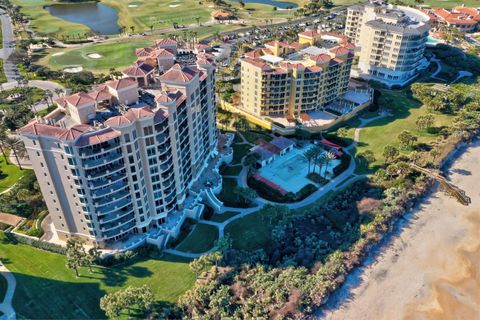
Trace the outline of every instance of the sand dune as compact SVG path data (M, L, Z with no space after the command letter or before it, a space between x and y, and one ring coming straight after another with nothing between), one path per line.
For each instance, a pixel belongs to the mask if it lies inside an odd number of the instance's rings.
M347 279L347 285L337 292L328 303L323 317L327 319L390 319L419 319L438 320L445 319L480 320L480 160L480 143L476 142L453 163L449 176L452 182L463 188L472 199L472 204L467 207L461 205L441 191L436 192L425 201L416 212L412 213L408 223L382 252L376 260L365 268L357 270Z

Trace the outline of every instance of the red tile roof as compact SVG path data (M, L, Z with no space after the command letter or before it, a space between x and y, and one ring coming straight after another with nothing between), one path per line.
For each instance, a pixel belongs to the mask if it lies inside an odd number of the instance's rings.
M83 135L79 138L75 144L77 146L85 146L98 144L115 138L120 136L121 134L120 132L111 128L107 128L107 129L97 132L90 134Z
M121 78L121 79L109 81L104 84L115 90L117 90L132 86L137 86L137 83L135 79L129 78Z
M131 77L142 77L146 76L150 74L154 71L154 68L148 64L144 63L137 65L132 65L126 68L122 71L123 74L128 76Z
M192 68L183 66L183 67L178 64L175 64L175 65L162 75L161 74L160 79L161 81L165 81L182 82L183 83L191 81L197 74Z
M313 38L319 35L320 35L320 33L314 30L310 30L312 31L306 31L299 33L299 36L309 37Z
M154 50L153 48L148 48L149 47L145 48L137 48L135 51L136 56L139 57L145 57L150 55Z
M324 53L322 54L310 56L310 58L312 61L323 62L327 62L331 60L332 59L330 55Z
M341 46L338 46L331 49L330 48L330 52L334 53L336 55L341 55L339 56L347 55L350 51L350 50L346 48Z
M163 38L165 39L159 39L155 41L155 43L157 46L164 45L177 45L177 41L173 40L175 39L167 38Z
M100 87L99 89L92 91L88 93L94 100L98 102L110 99L112 98L112 96L108 91L108 89L104 86L105 87Z
M147 107L142 107L144 108L130 108L124 115L125 117L131 121L154 115L154 113L151 109Z
M78 137L80 136L91 129L91 125L81 124L80 125L76 125L64 132L56 136L59 139L63 141L74 140Z
M67 102L75 107L76 107L89 104L94 104L95 100L88 94L84 92L80 92L69 96L67 96L63 99Z

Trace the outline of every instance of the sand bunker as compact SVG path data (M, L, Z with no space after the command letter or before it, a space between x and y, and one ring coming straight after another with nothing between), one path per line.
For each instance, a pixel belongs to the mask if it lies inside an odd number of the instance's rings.
M52 57L59 56L63 55L65 52L59 52L52 54Z
M134 4L133 4L131 5L126 6L130 8L135 8L139 6Z
M169 5L169 7L174 8L178 7L182 4L175 4L173 5Z
M87 54L88 57L92 59L97 59L102 58L102 55L101 55L97 53L90 53L92 54Z
M81 66L76 66L72 67L68 67L63 69L64 72L69 73L77 73L82 71L83 69L83 67Z

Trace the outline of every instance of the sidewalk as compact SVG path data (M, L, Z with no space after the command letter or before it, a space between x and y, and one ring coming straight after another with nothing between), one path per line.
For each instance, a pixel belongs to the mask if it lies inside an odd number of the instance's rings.
M7 289L4 300L0 305L0 311L4 314L0 319L5 319L12 320L16 319L16 315L12 305L13 296L15 291L16 286L16 282L15 278L11 272L0 262L0 276L3 276L7 281Z

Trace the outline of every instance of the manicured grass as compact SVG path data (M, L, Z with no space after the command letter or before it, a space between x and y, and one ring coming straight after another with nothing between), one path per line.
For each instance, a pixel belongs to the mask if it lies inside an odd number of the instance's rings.
M161 29L172 28L174 23L191 28L199 23L204 24L211 21L211 12L220 9L213 6L213 2L203 2L196 0L151 0L147 1L117 0L101 0L103 4L113 7L118 10L118 25L126 27L130 33L130 27L134 26L134 33L154 29ZM31 22L30 27L39 34L52 35L59 37L83 34L90 30L86 25L69 22L51 15L44 7L58 2L51 0L11 0L15 4L21 6L21 12L27 15ZM250 21L255 24L265 24L265 19L280 19L293 18L294 10L273 10L273 6L263 4L249 3L243 8L237 2L228 2L238 11L237 15L240 19ZM307 2L304 0L289 0L301 4ZM238 23L236 28L241 27Z
M418 131L415 123L417 118L428 113L427 107L422 105L409 94L409 87L402 90L381 90L380 105L385 108L390 109L392 115L384 118L378 119L370 123L365 127L361 129L359 143L355 151L358 152L366 150L370 150L374 152L376 161L369 166L369 170L373 170L385 161L382 154L385 146L389 144L399 147L398 134L403 130L410 130L414 135L418 136L418 143L429 143L438 136L434 133L430 133L425 130ZM452 118L450 115L434 113L434 127L439 128L450 123ZM366 168L357 172L364 173ZM407 154L410 150L401 150Z
M252 131L248 131L246 132L242 132L243 135L247 141L253 144L255 144L256 141L260 139L267 141L267 142L272 140L273 139L270 135L262 133Z
M240 164L243 157L249 153L249 151L252 147L251 145L245 144L234 144L233 147L233 151L234 151L232 164Z
M138 41L111 43L88 46L78 49L68 51L61 55L55 56L51 56L49 60L49 65L55 69L62 69L69 66L82 66L84 69L107 72L111 68L122 68L128 66L136 60L135 53L136 48L148 46L152 45L152 41L146 40ZM92 59L87 56L92 53L99 53L102 57L98 59Z
M213 247L215 242L218 238L218 229L214 226L200 223L195 226L193 231L175 248L181 251L195 253L202 253L209 250Z
M0 154L0 192L6 190L16 183L24 174L28 169L21 170L15 165L6 162L2 154ZM6 151L7 157L9 153L7 149Z
M3 302L5 297L8 286L7 280L1 274L0 277L0 303Z
M223 182L222 189L221 193L218 195L218 199L223 202L227 206L231 206L235 207L236 203L236 201L234 197L233 190L238 186L237 183L236 179L232 178L223 178Z
M38 64L47 66L52 69L59 70L73 66L81 66L85 69L97 73L108 73L111 68L119 70L131 64L136 60L135 51L136 48L145 47L153 45L155 39L164 38L166 35L154 35L150 36L131 38L120 38L114 42L86 45L81 48L69 49L57 49L49 50L47 55L38 60ZM197 28L191 28L191 30L196 32L199 39L213 34L218 31L223 31L232 30L240 26L234 26L214 25ZM103 57L96 59L92 59L87 56L92 53L98 53ZM183 34L180 30L171 34ZM62 51L63 55L53 55Z
M222 175L233 176L238 176L242 169L242 166L240 165L228 166L226 165L221 167L220 172Z
M251 251L264 248L271 239L271 231L274 226L269 223L268 218L263 219L263 210L259 210L240 219L238 219L228 224L225 229L225 234L229 234L232 240L232 246L237 249Z
M5 240L3 233L0 233L0 256L4 258L4 263L9 270L14 273L17 283L13 304L18 318L53 319L96 319L106 317L99 308L99 299L106 293L116 291L129 285L138 286L146 284L151 288L159 302L173 302L184 292L193 286L195 277L188 267L188 260L166 255L159 259L140 259L132 263L113 268L95 268L94 273L90 274L87 267L80 271L81 277L76 278L74 272L65 267L65 256L52 253L21 244L13 244Z
M86 25L69 22L51 15L44 7L58 2L49 0L12 0L11 2L16 5L21 6L21 12L28 16L30 21L29 27L37 33L37 35L66 35L71 36L79 34L84 34L90 30Z
M226 211L226 212L219 214L214 214L210 219L211 221L218 222L222 223L230 218L235 216L239 214L239 212L230 211Z

